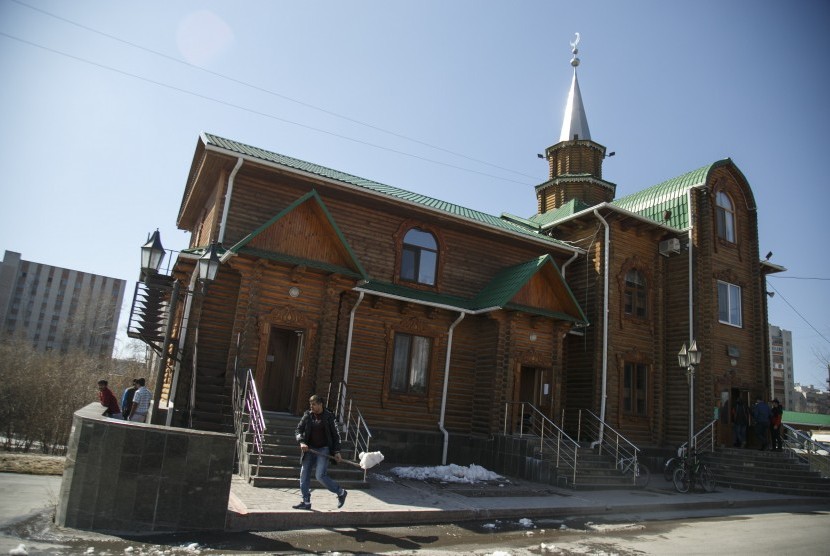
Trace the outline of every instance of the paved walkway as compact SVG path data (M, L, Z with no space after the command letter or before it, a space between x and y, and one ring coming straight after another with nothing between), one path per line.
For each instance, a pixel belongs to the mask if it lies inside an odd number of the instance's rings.
M337 509L335 496L312 481L312 511L295 510L290 507L300 501L299 489L272 489L254 488L239 476L234 477L231 490L227 528L231 530L280 530L314 527L399 525L430 523L442 523L497 519L548 518L579 516L603 516L710 510L714 509L806 506L830 509L830 499L756 492L719 487L713 493L695 492L682 495L660 476L653 475L647 489L578 491L529 482L512 480L485 484L462 485L400 479L369 472L370 489L350 490L344 508Z

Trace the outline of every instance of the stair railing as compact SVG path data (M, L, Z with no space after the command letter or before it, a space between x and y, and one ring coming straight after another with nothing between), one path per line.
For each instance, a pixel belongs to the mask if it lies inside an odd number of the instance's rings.
M641 450L615 429L603 421L591 411L586 409L580 409L577 441L590 441L592 448L598 447L598 454L605 452L613 458L616 467L622 461L637 461ZM636 482L637 476L632 472L632 482Z
M347 396L347 385L342 382L337 384L335 394L333 411L339 420L341 425L344 438L343 442L352 442L354 446L352 461L358 462L360 453L369 451L372 435L368 425L353 400ZM326 407L330 407L330 400L332 400L332 392L333 384L329 384L326 399Z
M825 444L814 440L806 433L783 423L784 432L782 434L782 446L797 457L807 462L811 471L817 472L824 478L830 478L830 445Z
M256 456L256 465L253 477L258 476L264 450L264 442L266 427L254 379L252 370L248 369L242 382L239 381L241 377L237 376L234 381L233 395L234 413L234 425L237 438L237 452L240 458L240 469L246 468L248 456L246 438L249 433L251 434L253 447L251 455Z
M505 402L503 435L517 435L521 437L529 436L536 440L535 457L544 461L552 463L557 470L561 470L561 476L570 481L572 486L576 484L577 476L577 461L579 444L532 404L525 402Z

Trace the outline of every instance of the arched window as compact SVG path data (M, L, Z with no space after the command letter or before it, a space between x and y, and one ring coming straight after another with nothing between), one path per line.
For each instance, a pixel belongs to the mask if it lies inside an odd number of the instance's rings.
M625 277L624 300L625 304L624 308L625 314L640 318L647 318L647 299L646 290L647 284L644 276L639 270L632 268L626 273Z
M406 234L403 240L400 273L400 280L433 286L436 282L436 274L438 259L437 241L433 235L418 228L412 228Z
M717 234L719 238L731 243L736 243L734 206L731 198L722 190L717 192L715 196L716 212L716 218Z

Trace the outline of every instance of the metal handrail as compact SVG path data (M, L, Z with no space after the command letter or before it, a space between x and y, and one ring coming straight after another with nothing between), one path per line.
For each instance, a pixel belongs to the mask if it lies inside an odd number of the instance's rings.
M521 437L528 436L538 438L538 445L535 451L535 456L539 459L551 462L558 469L564 469L563 477L570 478L572 485L576 485L577 464L579 444L569 436L549 418L533 405L527 402L505 402L503 435L517 434Z
M583 426L586 439L592 441L592 447L599 447L598 453L602 454L603 450L613 457L616 467L621 461L632 460L635 464L639 458L640 449L615 429L603 421L595 414L589 410L581 409L579 416L578 441L583 439ZM632 473L632 482L636 482L637 475Z
M709 424L705 426L693 436L694 449L698 454L706 452L714 452L717 445L717 428L718 420L714 418Z
M782 446L797 457L805 461L809 466L811 471L817 472L824 478L830 478L830 445L823 443L814 440L804 432L782 423L784 431L782 434Z
M240 384L238 375L234 382L233 402L234 406L234 426L237 437L237 448L240 459L247 458L245 438L249 432L252 434L253 454L257 458L254 476L258 476L264 450L264 444L266 427L252 370L248 369L245 375L244 384ZM244 467L244 462L240 460L240 468Z
M369 451L372 435L368 425L353 400L347 397L347 384L341 381L336 387L335 406L333 411L340 421L344 436L343 442L352 442L354 446L351 461L358 461L360 453ZM330 383L327 391L326 402L327 408L331 399L333 384Z

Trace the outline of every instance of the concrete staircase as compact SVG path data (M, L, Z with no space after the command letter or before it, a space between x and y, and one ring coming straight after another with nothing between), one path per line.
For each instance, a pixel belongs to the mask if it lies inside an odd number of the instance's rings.
M714 452L706 453L703 457L714 473L718 486L765 492L809 496L819 496L830 497L830 479L822 478L819 473L810 470L809 466L788 450L782 452L762 451L755 449L719 448Z
M634 489L632 476L624 474L618 469L614 460L610 455L604 453L600 454L597 450L585 446L578 449L577 457L576 482L571 487L577 490Z
M263 454L261 460L253 452L253 441L249 432L245 439L243 452L240 457L240 472L253 486L269 488L299 488L300 464L300 449L293 435L300 418L286 413L263 412L266 425ZM336 466L332 460L329 466L329 475L345 489L369 489L369 483L364 480L364 470L344 462ZM344 459L354 460L354 448L351 443L342 442L341 453ZM321 487L312 476L312 489Z

